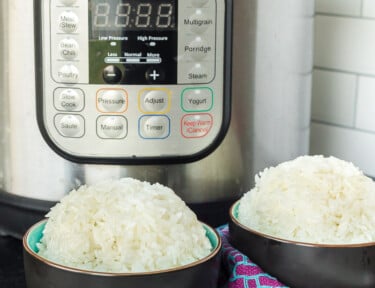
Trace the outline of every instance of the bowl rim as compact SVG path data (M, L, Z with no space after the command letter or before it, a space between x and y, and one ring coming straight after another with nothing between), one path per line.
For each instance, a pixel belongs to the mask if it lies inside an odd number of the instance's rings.
M216 230L204 222L198 221L215 236L217 240L217 244L209 254L203 258L193 262L184 265L166 269L147 272L103 272L76 268L54 262L46 258L41 256L32 250L28 244L28 240L29 236L34 229L47 222L49 219L43 219L33 225L27 230L22 239L23 245L24 250L32 257L37 260L42 262L47 265L54 268L70 272L89 275L94 276L117 277L131 277L157 275L167 273L180 271L194 267L204 263L210 260L215 257L221 250L222 246L222 242L221 238Z
M229 211L231 221L237 226L246 231L261 237L271 240L283 243L288 244L307 247L318 248L361 248L375 246L375 242L356 243L350 244L333 244L313 243L309 242L297 241L281 238L263 233L253 229L241 223L235 216L234 211L236 207L240 205L241 198L233 203Z

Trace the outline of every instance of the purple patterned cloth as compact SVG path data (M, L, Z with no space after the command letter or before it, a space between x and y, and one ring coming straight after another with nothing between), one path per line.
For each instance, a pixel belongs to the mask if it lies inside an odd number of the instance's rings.
M249 258L230 245L228 238L229 234L228 225L217 228L217 229L222 239L223 245L222 255L223 261L223 275L227 275L222 278L222 287L233 288L264 288L287 287L275 278L267 274L258 266L255 263L251 262Z

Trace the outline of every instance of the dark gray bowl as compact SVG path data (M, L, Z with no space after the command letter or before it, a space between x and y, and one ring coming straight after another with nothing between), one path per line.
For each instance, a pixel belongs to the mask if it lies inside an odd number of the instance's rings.
M248 228L237 221L239 202L238 200L230 209L230 216L229 229L230 235L229 240L231 244L257 264L266 272L276 277L285 284L292 287L321 288L375 288L375 243L369 243L357 245L321 245L295 242L271 237Z
M191 264L167 270L145 273L104 273L81 270L68 267L54 263L38 255L36 245L41 239L46 220L43 220L30 228L26 233L23 239L24 263L27 288L116 288L210 288L217 288L220 266L220 260L221 240L217 232L207 225L202 224L206 230L206 234L210 241L213 248L211 254L204 258Z

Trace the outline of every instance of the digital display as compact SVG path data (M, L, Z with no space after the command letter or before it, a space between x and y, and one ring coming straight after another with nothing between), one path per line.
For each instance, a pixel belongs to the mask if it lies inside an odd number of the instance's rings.
M164 0L160 1L150 0L146 1L142 0L91 0L90 2L91 28L92 36L95 37L101 34L116 34L123 30L130 30L134 31L141 30L145 31L152 30L176 30L176 0Z
M94 84L173 84L177 82L177 48L178 39L177 35L178 17L177 12L178 0L89 0L89 46L90 62L89 82Z

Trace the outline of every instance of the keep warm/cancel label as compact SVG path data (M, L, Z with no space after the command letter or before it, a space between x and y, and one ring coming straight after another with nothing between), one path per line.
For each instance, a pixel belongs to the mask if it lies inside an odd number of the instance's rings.
M190 114L186 115L182 118L181 125L181 131L182 135L186 138L201 138L206 136L210 131L213 125L213 118L211 114L207 113L203 113L201 114Z

